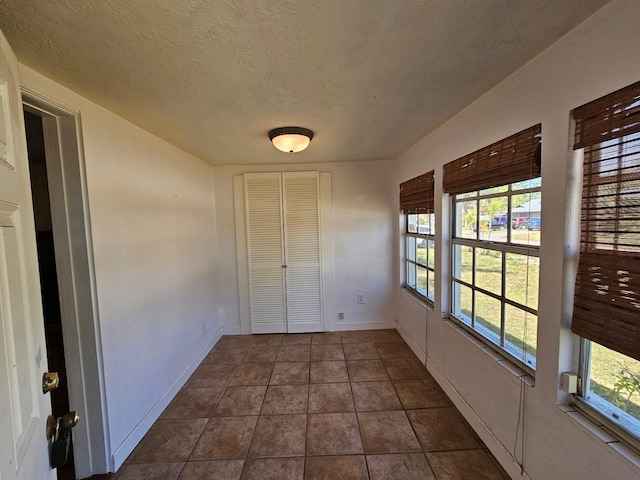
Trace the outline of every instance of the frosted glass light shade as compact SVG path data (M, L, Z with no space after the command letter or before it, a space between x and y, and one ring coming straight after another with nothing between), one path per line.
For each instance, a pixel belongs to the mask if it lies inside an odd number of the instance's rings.
M314 135L314 131L300 127L282 127L271 130L269 133L269 137L276 148L281 151L287 153L294 153L302 151L306 149Z

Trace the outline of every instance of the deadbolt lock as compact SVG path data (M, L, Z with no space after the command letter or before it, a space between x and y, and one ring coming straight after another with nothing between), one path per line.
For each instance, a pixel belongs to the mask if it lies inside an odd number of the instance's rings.
M42 380L42 388L43 394L47 393L58 388L59 386L59 376L57 372L44 372Z

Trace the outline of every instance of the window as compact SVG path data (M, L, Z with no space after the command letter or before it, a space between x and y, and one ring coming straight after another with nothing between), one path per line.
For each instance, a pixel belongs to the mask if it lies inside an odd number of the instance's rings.
M432 171L400 184L400 208L404 215L405 225L404 235L405 239L405 280L404 287L433 303L435 296L435 271L434 267L435 257L435 225L433 183L434 172Z
M541 219L540 141L542 128L538 125L503 140L446 165L444 183L446 192L451 194L453 218L453 231L451 245L451 316L495 348L518 362L527 370L534 372L536 364L539 254Z
M435 289L435 272L434 268L435 250L434 227L435 218L433 213L425 214L406 214L405 246L406 250L406 279L405 286L415 292L433 302Z
M575 291L572 331L581 337L581 385L579 393L582 400L606 419L631 434L640 438L640 82L573 110L576 127L574 149L583 149L583 175L580 253Z

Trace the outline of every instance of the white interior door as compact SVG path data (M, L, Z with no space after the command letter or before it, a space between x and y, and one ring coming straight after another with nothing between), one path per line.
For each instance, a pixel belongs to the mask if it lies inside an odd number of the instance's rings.
M320 236L319 182L318 172L282 172L283 193L284 231L285 242L287 319L289 333L314 332L323 331L322 298L322 266Z
M281 173L266 173L264 174L245 174L245 199L249 276L251 331L255 333L287 333L284 273L285 269L282 218Z
M30 480L53 479L56 473L49 468L48 442L45 437L45 422L51 410L49 396L42 393L41 378L47 367L47 360L39 281L28 166L18 75L18 63L4 36L0 32L0 426L0 478L4 480Z

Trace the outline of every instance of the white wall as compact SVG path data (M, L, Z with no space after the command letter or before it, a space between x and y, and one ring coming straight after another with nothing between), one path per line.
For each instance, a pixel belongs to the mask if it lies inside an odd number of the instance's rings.
M443 238L437 245L439 255L436 267L446 280L448 258L446 238L447 205L442 203L441 165L537 123L542 123L543 141L542 174L543 178L540 289L537 373L534 387L526 387L524 467L528 477L538 480L557 479L634 479L640 477L639 457L626 457L619 443L607 444L595 429L585 428L558 404L569 402L558 389L560 371L577 370L577 342L569 329L572 299L571 274L574 268L576 246L565 224L568 219L574 219L575 181L570 172L573 163L570 111L577 106L640 80L640 43L637 38L637 20L640 16L640 1L616 0L607 6L400 157L396 179L399 183L431 169L436 170L436 208ZM447 310L447 284L442 284L434 312L427 312L427 347L429 368L497 457L514 478L520 478L520 470L512 460L516 434L521 385L507 363L498 361L486 348L441 317ZM415 332L416 312L404 305L413 300L400 292L399 323L409 332ZM519 443L516 448L518 459L521 447Z
M215 287L218 261L216 239L212 167L36 73L22 66L20 73L23 86L80 114L93 244L99 315L98 346L102 348L108 433L115 469L121 464L219 336L219 324Z
M396 281L397 259L394 253L398 235L393 226L397 223L397 186L394 181L394 161L369 161L295 165L259 165L215 167L216 213L220 262L220 283L217 288L220 302L219 315L226 333L240 333L240 322L233 191L233 176L248 172L317 170L323 172L331 172L334 261L334 310L335 326L337 330L364 328L393 327L396 316ZM365 292L365 304L357 304L356 292ZM339 312L345 313L344 321L336 319Z

